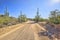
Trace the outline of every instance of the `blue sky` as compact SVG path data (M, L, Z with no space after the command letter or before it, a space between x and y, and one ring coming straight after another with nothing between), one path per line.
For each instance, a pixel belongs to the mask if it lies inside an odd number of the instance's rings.
M0 14L4 14L5 7L7 6L10 16L17 17L20 15L20 11L22 10L22 13L25 14L26 14L26 16L30 18L34 18L34 17L36 14L37 8L39 8L39 12L41 16L41 17L45 18L49 18L48 17L50 13L50 11L57 9L60 10L60 0L0 0Z

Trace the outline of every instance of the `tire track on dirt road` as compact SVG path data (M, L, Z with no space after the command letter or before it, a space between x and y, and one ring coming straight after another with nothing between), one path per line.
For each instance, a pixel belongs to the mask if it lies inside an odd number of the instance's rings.
M39 38L37 34L39 30L36 25L36 22L35 25L34 23L32 27L31 27L34 33L34 40L39 40Z
M26 24L25 23L23 27L22 25L20 29L20 26L16 31L14 28L14 31L1 38L0 39L1 40L11 40L15 38L16 38L16 36L21 32L18 32L23 30L25 25L28 25Z
M19 35L15 40L34 40L34 35L30 27L31 27L32 24L28 24L28 25L24 27L26 27Z
M24 26L20 29L19 28L19 33L17 35L13 40L17 40L20 35L21 37L23 33L22 32L28 27L24 27L28 25L29 24L27 24Z

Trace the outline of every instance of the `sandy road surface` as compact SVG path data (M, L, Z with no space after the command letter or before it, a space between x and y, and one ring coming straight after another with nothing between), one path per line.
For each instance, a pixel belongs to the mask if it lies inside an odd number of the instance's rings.
M32 30L31 29L32 24L28 24L22 27L22 28L17 30L14 32L13 32L10 34L2 38L0 38L0 40L34 40L34 34Z
M14 29L14 30L20 28L26 24L24 23L20 23L18 24L6 27L0 28L0 36L4 34L9 32Z
M38 33L42 31L41 30L47 31L44 29L44 28L39 25L40 24L35 23L35 25L34 23L32 29L34 33L35 40L48 40L50 39L46 36L39 36Z
M26 23L26 25L25 25L19 29L13 32L8 35L7 35L4 37L0 38L0 40L49 40L48 37L40 36L39 37L38 32L40 32L42 28L44 31L44 28L40 26L36 23Z

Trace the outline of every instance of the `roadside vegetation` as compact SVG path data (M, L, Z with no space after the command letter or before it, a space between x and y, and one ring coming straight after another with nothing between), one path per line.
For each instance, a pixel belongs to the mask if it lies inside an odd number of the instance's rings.
M4 17L0 16L0 28L3 27L13 25L17 23L17 19L13 17L8 17L4 15L2 16Z
M25 14L24 13L23 15L21 10L19 17L18 18L18 22L20 23L28 21L27 20L27 18Z
M9 11L8 13L7 7L4 13L5 14L0 14L0 28L7 26L14 25L18 23L22 23L27 21L30 20L37 22L35 23L42 22L49 22L55 24L60 24L60 11L56 9L56 10L51 11L48 19L46 19L42 18L40 14L39 13L39 8L37 8L37 10L36 14L34 18L27 18L27 16L26 15L21 12L23 11L20 11L20 16L19 14L18 18L13 17L9 16Z
M50 22L56 24L60 24L60 11L56 9L57 10L51 11L51 13L49 19Z
M60 24L60 11L57 9L54 10L50 12L50 14L48 18L49 19L45 19L40 16L42 15L39 15L39 9L37 9L37 12L35 18L33 20L36 22L47 22L55 24Z
M28 21L27 20L27 19L26 15L23 15L21 11L20 14L18 18L13 17L9 16L9 11L8 13L7 7L4 13L5 14L0 14L0 28L9 26L14 25L20 23Z
M42 18L40 14L39 13L39 8L37 8L37 12L35 18L33 19L36 23L40 22L44 22L48 20L43 18Z

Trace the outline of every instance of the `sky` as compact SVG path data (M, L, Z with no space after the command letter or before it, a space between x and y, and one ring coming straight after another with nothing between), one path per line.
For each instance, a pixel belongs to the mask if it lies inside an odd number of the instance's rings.
M39 8L39 12L40 16L44 18L48 18L50 13L50 11L52 11L56 9L60 10L60 0L0 0L0 14L4 14L5 9L7 6L8 11L10 15L10 16L17 17L20 15L20 11L22 11L22 14L24 14L29 18L34 18L36 14L37 10L37 8Z

